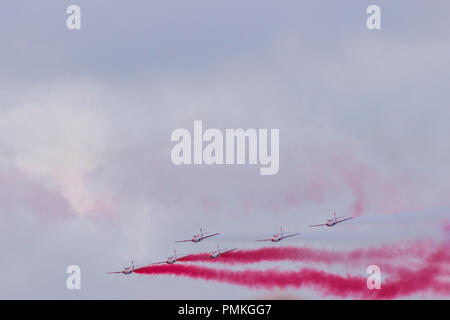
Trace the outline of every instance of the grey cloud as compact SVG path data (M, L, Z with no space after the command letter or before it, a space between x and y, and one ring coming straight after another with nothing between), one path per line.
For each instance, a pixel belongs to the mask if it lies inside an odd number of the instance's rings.
M276 232L280 225L303 234L295 243L324 247L376 245L420 237L436 237L443 215L428 215L430 222L412 220L409 228L403 228L404 219L379 218L394 212L414 212L448 205L450 152L444 139L449 136L448 85L450 47L447 43L449 24L444 18L448 3L431 8L420 2L379 2L383 9L383 31L373 34L364 29L365 5L333 4L326 8L317 4L289 2L277 6L246 1L235 7L203 2L181 6L171 3L135 1L134 7L124 3L108 6L102 1L79 2L83 10L83 31L74 34L62 28L66 2L43 1L33 10L25 10L23 1L3 3L11 14L1 20L0 31L7 49L1 52L0 121L1 176L17 172L0 193L2 260L1 298L162 298L247 297L259 294L226 285L163 277L107 277L104 272L124 266L131 258L142 264L164 258L176 247L172 241L203 229L224 232L224 236L196 247L177 247L181 252L210 250L217 242L247 247L251 236ZM259 177L257 167L175 167L170 160L170 133L181 126L190 129L197 118L207 126L221 129L242 127L280 128L280 173L272 177ZM337 230L310 231L306 226L323 220L336 209L340 215L351 215L359 204L364 217ZM79 294L65 289L65 266L79 263L86 274L85 287ZM37 194L40 202L48 198L51 206L35 208L27 195ZM20 194L20 204L10 202L14 193ZM371 226L370 219L382 220Z

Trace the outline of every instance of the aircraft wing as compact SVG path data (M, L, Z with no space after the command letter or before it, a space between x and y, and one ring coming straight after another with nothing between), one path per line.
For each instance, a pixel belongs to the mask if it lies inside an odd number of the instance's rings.
M192 242L192 239L188 239L190 240L181 240L175 241L175 243L186 242Z
M348 217L350 218L347 218L340 220L335 223L338 223L343 222L354 218L352 217Z
M298 235L299 235L299 233L295 233L290 235L284 236L280 239L283 239L291 237Z
M119 274L123 272L121 272L106 272L106 274Z
M204 236L201 238L204 239L215 236L221 233L215 233L210 235Z
M237 250L237 248L233 248L233 249L223 251L219 254L224 254Z
M181 260L191 256L193 256L193 254L190 254L180 257L177 258L178 261L182 261Z
M311 225L309 226L312 227L325 226L326 224L325 222L325 224Z
M267 238L269 239L265 239L255 240L256 241L272 241L272 238Z
M160 261L162 262L157 262L150 264L153 265L168 263L165 261Z

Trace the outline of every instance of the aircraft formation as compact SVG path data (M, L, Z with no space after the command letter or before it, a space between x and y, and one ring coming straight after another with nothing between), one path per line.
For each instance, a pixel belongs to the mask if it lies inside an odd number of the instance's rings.
M204 233L201 227L198 234L193 235L191 239L177 240L176 239L175 243L187 242L197 243L205 239L210 238L216 236L220 234L219 232L210 234L208 233ZM355 218L353 217L337 217L336 213L335 211L332 218L326 220L324 224L310 225L310 227L317 227L324 226L331 227L343 222ZM279 233L273 235L269 238L254 240L260 242L270 241L271 242L278 242L284 239L296 236L301 233L292 233L288 234L284 232L283 233L282 226ZM192 254L185 255L178 257L175 249L174 254L166 259L167 260L152 263L149 265L166 264L174 264L175 262L186 258L192 256ZM218 245L216 250L209 253L209 257L214 259L231 252L238 250L237 248L227 249L221 249ZM131 266L125 268L121 271L107 272L107 274L132 274L136 268L133 261L131 261Z

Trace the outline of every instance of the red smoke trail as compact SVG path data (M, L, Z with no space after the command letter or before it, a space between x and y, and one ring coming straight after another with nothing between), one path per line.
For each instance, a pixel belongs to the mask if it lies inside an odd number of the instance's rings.
M405 272L398 279L383 281L381 290L368 290L366 277L349 276L342 276L315 269L306 268L296 271L283 271L278 269L233 271L228 269L215 269L201 266L177 264L179 265L162 265L139 268L135 272L140 274L153 275L169 275L190 277L196 279L211 280L258 289L285 288L289 287L298 288L308 287L319 291L326 295L331 295L341 297L348 297L378 299L386 299L409 295L427 290L440 294L450 295L450 284L439 282L436 278L439 274L439 268L432 266L428 266L418 271L409 270Z
M206 253L196 254L183 259L183 261L192 262L212 262L228 264L232 265L237 264L245 264L256 263L266 261L297 261L319 263L330 264L343 263L349 265L359 262L370 262L371 264L387 260L391 261L406 257L421 258L435 248L435 245L431 242L422 241L409 244L405 246L386 246L374 249L361 249L345 252L333 251L329 250L292 247L279 247L241 250L224 254L218 258L213 259Z
M327 274L322 271L318 271L311 269L304 269L297 271L282 271L273 269L264 271L258 270L235 271L227 269L216 269L200 266L179 264L177 265L161 265L145 267L135 270L136 274L159 275L163 274L168 275L183 276L196 279L213 280L226 283L235 284L257 289L266 289L292 287L314 286L320 289L326 290L333 294L344 297L353 294L357 294L365 288L365 280L357 277L348 277L347 279L337 275Z
M421 258L419 267L414 268L411 264L402 260L403 264L397 266L393 265L387 265L390 271L386 272L386 265L382 265L382 274L391 274L388 278L382 279L381 290L371 290L367 288L367 277L363 276L339 275L312 268L306 268L294 271L290 270L285 271L278 269L254 270L250 269L239 271L228 269L218 269L196 265L186 264L151 266L137 269L135 273L154 275L166 275L183 276L197 279L210 280L243 286L255 289L311 288L320 292L325 296L347 297L369 299L392 299L419 293L428 292L446 297L450 296L450 283L445 279L450 270L450 248L447 244L435 245L429 249L425 242L401 248L392 247L380 248L373 250L356 250L345 253L334 252L332 256L326 256L327 250L314 250L303 248L267 248L229 253L217 259L210 259L207 254L198 255L184 259L186 261L217 261L222 260L232 264L265 261L272 259L293 259L302 258L303 260L329 263L346 262L346 259L356 259L377 257L389 260L399 256L407 258L409 250L413 249L413 255ZM229 261L224 259L228 256ZM391 249L388 253L387 249Z

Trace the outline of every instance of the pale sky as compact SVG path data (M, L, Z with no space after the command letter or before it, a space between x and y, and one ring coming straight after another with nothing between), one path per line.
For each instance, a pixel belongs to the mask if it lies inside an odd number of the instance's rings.
M17 0L0 3L0 298L40 299L115 298L161 299L172 298L259 298L282 295L298 298L323 298L321 294L309 288L272 291L250 289L223 283L165 276L105 275L106 271L121 270L132 258L139 266L166 258L176 248L179 254L212 250L219 244L227 247L252 248L267 245L254 244L253 239L277 232L280 226L302 235L286 244L335 250L378 247L425 239L443 241L443 223L449 220L450 165L449 128L450 39L449 1L435 1L431 7L424 1L297 1L265 2L253 0L236 3L211 1L123 1L115 3L106 0L38 1ZM194 120L201 120L207 128L276 128L280 130L280 169L276 176L260 176L258 166L175 166L170 160L171 134L177 127L192 130ZM173 241L190 236L200 228L224 234L200 244L175 245ZM356 216L352 222L324 230L311 230L308 225L322 222L336 210L340 216ZM82 7L82 30L67 30L65 8L71 4ZM369 31L366 26L366 7L375 3L381 7L382 30ZM82 290L66 289L67 265L78 264L82 271ZM414 297L429 297L418 292ZM364 269L351 272L364 274Z

